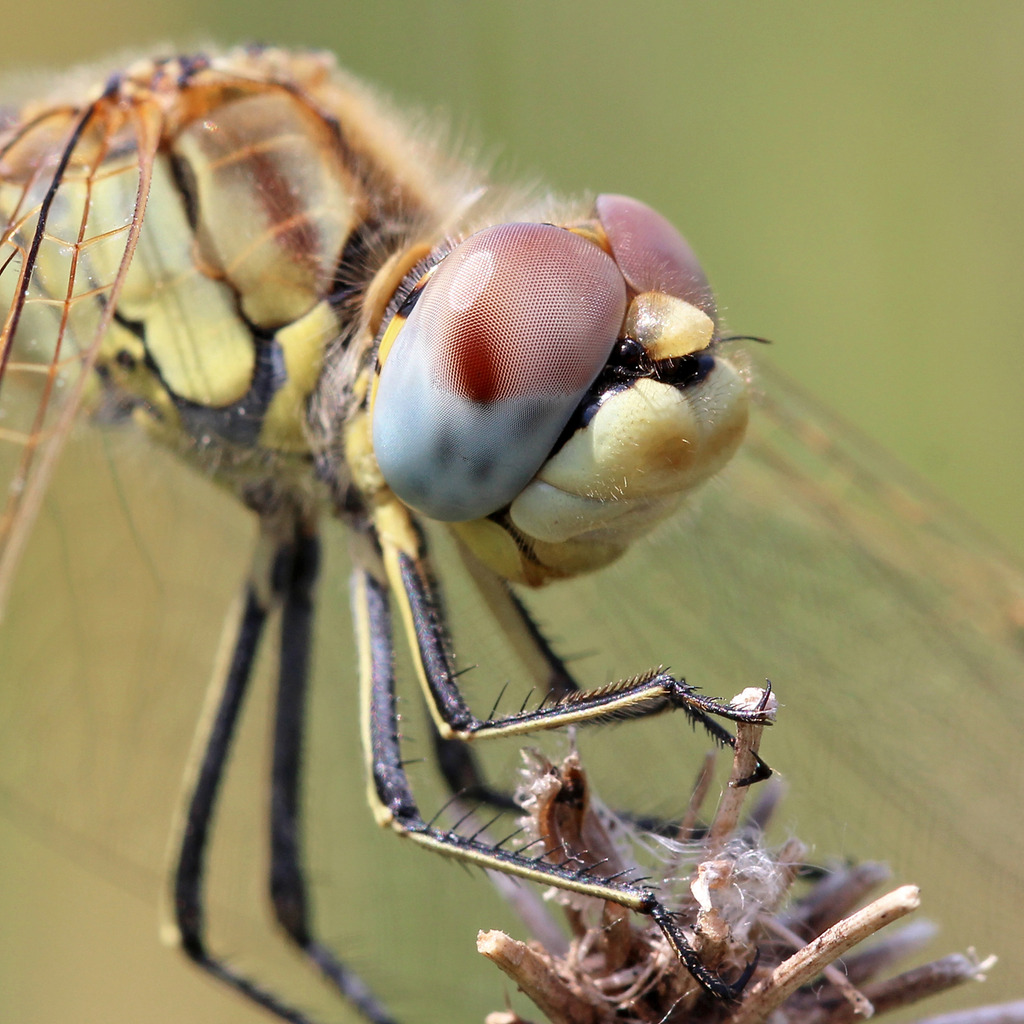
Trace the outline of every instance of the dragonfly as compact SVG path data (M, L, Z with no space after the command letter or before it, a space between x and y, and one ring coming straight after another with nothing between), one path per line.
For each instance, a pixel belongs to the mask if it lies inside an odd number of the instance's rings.
M431 714L424 726L450 791L506 806L475 755L479 742L580 725L581 742L600 745L605 721L635 719L612 742L627 745L634 727L653 756L640 791L663 801L683 715L723 738L713 717L745 714L706 696L772 677L803 731L771 761L793 780L813 780L813 792L793 794L802 834L839 855L880 856L935 888L934 910L951 941L990 947L1012 965L1024 945L1018 913L1021 765L1024 593L1018 569L942 503L902 484L905 474L779 377L756 367L721 329L712 291L693 252L671 224L640 201L612 194L581 202L495 188L318 54L249 48L216 55L142 61L113 75L89 97L55 95L6 113L0 153L4 319L0 393L0 459L6 487L0 530L0 593L10 594L6 776L20 775L26 723L45 702L18 666L19 607L41 591L14 573L55 493L98 486L91 477L67 485L61 477L82 436L125 431L213 484L247 511L254 553L197 737L172 878L172 935L193 961L251 1002L285 1020L307 1020L296 1004L208 944L203 884L219 788L233 766L232 738L268 620L278 623L270 823L273 911L289 937L364 1019L393 1021L390 1009L315 931L303 861L302 765L314 604L322 535L347 538L360 707L370 802L375 819L416 844L469 863L651 909L627 884L601 883L438 824L421 810L400 745L395 676L417 679ZM507 710L485 694L493 644L544 697ZM730 998L747 980L706 970L669 922L665 933L681 964L712 997ZM160 730L148 723L133 730L141 758ZM470 686L490 711L476 712L462 691Z

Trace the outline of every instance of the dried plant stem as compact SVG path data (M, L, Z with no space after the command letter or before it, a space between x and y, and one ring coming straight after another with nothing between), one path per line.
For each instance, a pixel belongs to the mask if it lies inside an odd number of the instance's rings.
M845 952L882 928L917 909L920 904L919 888L909 885L895 889L834 925L775 968L771 975L758 983L750 992L737 1012L731 1017L731 1024L760 1024L792 994L801 986L808 983Z
M555 765L536 751L527 758L521 795L527 839L544 844L555 864L580 864L587 876L641 880L672 914L696 957L713 978L734 979L748 966L746 990L729 1000L713 990L679 960L677 947L669 944L659 922L581 892L559 897L569 925L569 943L559 934L526 945L499 932L481 932L477 948L511 978L553 1024L669 1024L854 1024L983 976L994 960L979 961L972 953L946 957L880 981L899 961L922 946L930 931L925 924L890 930L863 949L853 949L919 907L919 889L909 885L897 888L861 909L855 909L888 878L888 868L878 863L835 864L810 871L805 844L794 838L771 850L762 837L779 793L762 794L753 811L743 814L752 779L765 777L758 753L763 725L738 723L729 782L706 829L701 823L705 801L713 785L712 764L706 759L691 792L677 841L634 835L629 824L608 813L592 795L577 752ZM1006 1004L921 1024L1024 1024L1024 1004ZM732 701L733 706L756 709L759 717L771 722L777 705L773 694L751 688ZM508 1008L488 1018L488 1024L528 1024Z
M723 794L709 832L707 845L708 859L712 859L736 830L742 807L747 797L748 787L740 784L741 780L748 779L754 774L764 724L740 723L737 728L734 759L728 787ZM765 691L758 688L748 688L732 700L732 706L751 710L761 707L765 699ZM769 694L766 710L774 711L777 706L774 696Z
M864 988L877 1013L881 1014L907 1006L967 982L984 980L984 972L994 966L995 958L990 958L979 964L975 958L961 954L953 954L880 982L876 982ZM817 1017L812 1014L802 1024L853 1024L854 1017L850 1012L841 1010L826 1012ZM979 1024L994 1007L983 1007L965 1011L963 1024ZM1024 1011L1024 1004L1017 1004L1018 1024ZM1015 1019L1009 1015L1001 1017L1004 1022ZM976 1021L973 1014L981 1015Z
M593 1004L581 998L562 979L552 967L549 959L539 954L527 944L513 939L502 931L480 931L477 938L477 950L514 980L517 986L552 1020L570 1021L574 1024L590 1024L596 1020Z
M714 769L717 758L717 751L709 750L706 754L694 785L686 811L677 829L676 838L682 843L691 841L700 822L700 813L709 791L714 775Z
M824 968L823 975L849 1003L853 1016L866 1019L874 1015L874 1006L855 986L843 972L832 963ZM776 919L766 918L765 923L766 930L778 935L786 940L795 950L799 950L805 945L801 937Z

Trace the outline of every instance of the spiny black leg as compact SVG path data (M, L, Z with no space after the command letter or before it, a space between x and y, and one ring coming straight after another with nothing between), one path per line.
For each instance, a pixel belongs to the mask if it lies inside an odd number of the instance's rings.
M244 606L230 665L223 682L213 721L190 794L174 877L173 889L175 922L182 949L193 962L258 1005L292 1024L311 1024L305 1015L283 1002L274 994L228 966L206 949L202 884L210 830L215 805L241 708L250 681L252 666L269 608L260 601L254 584L246 588Z
M518 597L509 582L485 566L471 552L459 546L465 567L479 594L490 611L511 647L522 660L535 684L552 698L557 699L579 690L579 686L565 662L554 650L539 625Z
M506 583L472 562L468 568L496 619L507 635L516 635L520 645L528 647L530 664L543 666L539 682L552 706L582 691L563 660L551 646L533 616ZM503 810L516 811L521 810L511 795L495 788L487 781L469 744L460 738L443 736L431 717L431 736L437 765L451 794ZM432 664L444 664L444 612L437 584L431 577L423 575L429 584L419 602L420 613L414 621L433 625L435 632L441 635L441 642L428 636L420 646L434 644L439 652ZM693 705L687 709L691 722L700 724L719 745L732 747L735 738L712 717ZM669 835L677 824L651 816L619 811L619 816L648 831ZM770 777L771 770L759 760L754 773L741 782L745 785ZM716 712L721 707L716 702L709 702Z
M584 866L551 863L542 855L535 857L430 825L421 817L401 757L394 683L391 623L385 586L368 573L356 569L354 584L360 656L364 728L369 740L368 764L372 779L378 820L419 844L451 858L522 878L610 901L651 917L659 926L682 965L709 994L724 1000L736 999L750 978L749 967L735 985L724 981L705 967L666 907L651 888L621 879L599 879Z
M488 783L476 757L466 741L453 737L443 738L431 719L430 724L431 736L436 763L450 793L466 801L485 804L496 809L516 812L522 810L511 795L496 788Z
M275 580L275 590L284 591L281 624L281 640L273 735L270 830L270 895L278 921L290 936L304 949L309 941L308 902L300 864L300 782L304 741L310 643L313 610L312 593L318 573L319 547L316 538L299 536L290 557L275 568L287 579Z
M213 813L226 761L250 678L251 668L268 611L260 602L252 586L246 589L243 611L231 662L223 687L212 728L208 736L197 776L190 795L174 877L174 907L181 943L185 952L195 960L205 959L202 936L205 924L202 900L202 886L206 852Z
M282 560L276 570L283 576L275 588L283 591L279 672L274 727L270 825L271 841L270 893L278 923L343 996L351 1002L367 1020L377 1024L394 1024L394 1019L382 1006L362 980L342 963L331 950L312 935L309 920L307 887L301 855L301 774L308 691L308 678L314 609L314 591L319 571L320 552L318 539L298 531L290 558Z
M191 961L259 1006L291 1024L313 1024L309 1017L252 979L235 970L206 948L203 884L205 861L215 807L267 615L277 604L285 604L281 666L279 705L298 698L299 706L285 712L275 726L274 793L272 800L273 892L278 915L287 917L296 931L283 924L305 950L310 944L306 925L305 888L298 865L297 804L303 709L311 616L310 595L316 572L316 540L300 537L297 551L288 543L278 546L271 559L273 567L268 587L255 580L247 585L231 660L216 696L216 706L190 789L173 881L173 904L179 943ZM369 994L364 984L330 956L335 972L324 969L339 990L374 1024L394 1024L393 1020ZM268 544L268 535L262 535L261 545ZM309 954L324 970L316 954Z
M571 693L558 701L528 710L483 719L474 715L459 691L449 651L449 641L434 583L422 557L394 549L385 551L385 561L394 594L403 602L411 629L422 682L438 727L458 738L520 736L542 729L616 721L647 716L674 709L682 710L692 722L703 726L718 743L732 746L735 738L710 716L716 716L738 721L763 723L769 720L763 709L742 710L700 694L697 690L661 669L590 691ZM771 773L762 763L754 777Z
M563 661L550 645L532 615L503 580L494 579L491 583L491 608L505 631L517 628L532 648L536 658L545 668L542 683L548 698L556 701L581 690ZM522 810L510 794L497 789L488 783L476 757L466 741L453 737L443 737L431 717L430 728L436 763L451 795L499 809L515 812Z
M580 692L581 688L563 660L554 650L531 613L507 584L504 584L510 607L521 623L524 631L549 669L545 681L545 690L552 699L557 700L568 696L573 693Z

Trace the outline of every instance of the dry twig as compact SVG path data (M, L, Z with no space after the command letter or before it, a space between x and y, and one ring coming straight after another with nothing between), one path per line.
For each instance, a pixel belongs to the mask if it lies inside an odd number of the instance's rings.
M762 1024L771 1017L773 1024L850 1024L982 977L996 962L958 954L879 982L877 976L930 938L929 928L909 925L861 950L859 945L919 906L916 887L900 886L857 910L869 892L889 876L882 865L840 866L818 878L802 896L792 896L807 851L794 839L775 851L764 848L761 832L777 794L744 819L743 807L751 788L738 783L751 777L763 726L742 725L738 730L730 781L708 826L698 823L711 775L707 762L697 780L678 842L657 840L669 849L653 883L670 905L687 938L709 971L733 977L756 956L758 964L742 997L730 1003L707 993L678 961L657 925L612 903L574 894L559 894L572 933L568 949L515 940L500 932L481 932L477 948L507 974L553 1024L667 1024L685 1019L689 1024ZM557 767L533 753L523 798L529 832L560 857L593 866L594 877L650 874L636 862L636 851L652 846L623 823L597 805L575 752ZM978 1009L947 1024L1024 1024L1024 1003ZM529 1024L512 1011L490 1014L487 1024ZM762 691L745 691L733 704L750 707L762 699Z

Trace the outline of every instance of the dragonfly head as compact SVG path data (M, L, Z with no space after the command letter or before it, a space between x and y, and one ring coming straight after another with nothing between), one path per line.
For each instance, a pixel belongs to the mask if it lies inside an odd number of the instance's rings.
M747 421L747 384L741 371L717 351L714 301L706 279L688 244L667 221L641 202L621 196L600 196L591 219L565 228L544 224L504 224L476 233L454 248L419 281L382 336L371 402L373 449L387 486L406 504L427 517L448 522L481 559L508 579L534 584L594 569L615 559L639 535L673 512L689 493L726 463L741 441Z

